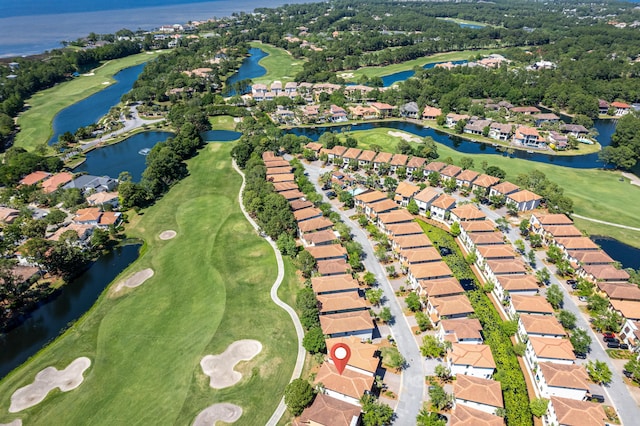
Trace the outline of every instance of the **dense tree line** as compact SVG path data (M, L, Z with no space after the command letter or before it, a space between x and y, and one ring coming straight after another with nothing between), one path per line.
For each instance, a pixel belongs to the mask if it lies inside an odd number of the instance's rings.
M51 172L57 172L62 168L63 164L61 160L57 157L49 157L41 156L35 153L28 152L22 148L13 147L6 151L4 158L4 162L0 165L0 183L4 185L11 186L15 185L22 177L36 170L41 170Z
M614 165L622 169L632 169L640 158L640 118L635 114L627 114L619 120L614 133L611 138L611 145L604 148L600 154L600 159L606 163Z

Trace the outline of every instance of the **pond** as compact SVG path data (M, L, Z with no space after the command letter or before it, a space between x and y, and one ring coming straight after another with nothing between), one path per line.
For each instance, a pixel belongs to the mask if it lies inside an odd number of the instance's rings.
M237 72L228 79L226 84L228 88L233 87L233 84L242 80L252 79L264 76L266 73L266 69L258 63L260 60L269 54L258 48L249 48L249 56L244 59ZM232 96L236 94L234 90L229 90L226 96Z
M208 143L213 142L230 142L234 141L238 139L242 136L242 133L233 131L225 130L212 130L201 133L201 135L204 141Z
M406 70L395 73L386 75L381 77L384 87L388 87L398 82L403 81L411 77L415 74L414 70ZM423 66L424 69L430 69L435 67L436 65L445 63L447 62L436 62L434 63L429 63ZM450 61L452 64L457 65L463 64L469 62L465 60L458 60L456 61Z
M39 307L27 317L23 323L0 337L0 378L4 377L12 370L20 365L60 334L70 323L76 321L92 306L109 283L138 257L140 245L126 245L115 249L97 260L82 275L63 287L58 296Z
M630 246L610 237L595 235L597 236L591 236L591 240L597 244L613 259L621 263L623 268L627 268L640 269L640 249Z
M341 126L293 128L287 131L300 136L306 136L315 141L326 131L331 131L335 132L365 130L377 128L387 128L401 130L422 137L429 136L437 142L463 153L470 154L489 154L506 156L507 154L497 149L498 147L485 143L474 142L427 127L413 123L401 121L390 121L386 122L378 122L350 124ZM520 150L516 150L510 157L568 167L579 168L601 168L605 165L599 161L597 154L592 154L577 156L557 156L539 153L530 153ZM610 136L615 128L615 124L605 120L597 120L596 128L601 125L601 133L598 138L609 138L600 142L605 146L610 143Z
M106 115L113 106L118 104L122 96L130 91L138 77L143 70L146 63L123 69L114 75L115 83L108 86L104 89L60 111L53 119L53 135L49 141L50 145L57 142L59 136L68 131L74 134L77 129L97 122L102 116Z
M104 147L92 150L86 154L86 161L74 169L74 172L86 172L93 175L100 176L108 176L117 178L121 172L126 171L130 173L134 182L139 182L146 167L146 156L140 151L151 148L161 141L165 141L169 137L173 136L173 133L161 131L151 131L136 134L118 143Z

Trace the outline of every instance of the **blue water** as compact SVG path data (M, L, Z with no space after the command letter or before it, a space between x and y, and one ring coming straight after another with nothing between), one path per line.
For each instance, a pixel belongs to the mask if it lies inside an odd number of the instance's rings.
M70 322L78 319L94 304L98 297L106 287L115 277L138 257L140 245L129 245L116 248L111 252L102 256L82 275L63 287L59 295L30 314L22 324L5 334L0 336L0 379L20 365L58 335Z
M627 245L615 239L604 236L592 236L591 239L597 244L610 256L615 260L621 263L623 268L627 268L640 269L640 249Z
M59 136L67 131L74 133L79 128L95 123L103 116L109 112L110 108L119 103L121 97L132 89L133 85L146 64L145 63L124 69L114 75L115 83L105 87L106 88L62 110L54 117L53 124L53 135L49 141L50 145L57 142Z
M415 73L412 69L399 72L383 76L382 77L383 86L388 87L392 85L397 82L403 81L415 75ZM441 64L446 62L436 62L434 63L430 63L423 66L424 69L429 69L434 68L437 64ZM465 60L459 60L457 61L451 61L452 63L457 65L469 62Z
M249 48L249 56L244 59L237 72L227 80L227 87L231 87L233 83L243 80L252 79L264 76L266 73L266 69L258 63L260 60L269 54L258 48ZM233 96L236 94L234 90L229 90L227 94L229 96Z
M497 147L484 143L471 142L459 137L447 134L436 130L411 123L398 121L380 123L360 123L353 128L352 125L309 128L295 128L288 131L297 135L306 136L315 141L326 131L340 132L343 128L351 127L351 130L367 130L375 128L389 128L404 131L422 137L429 136L437 142L454 149L459 152L470 154L489 154L505 156L508 154L498 151ZM578 156L557 156L516 150L510 157L568 167L579 168L603 168L603 163L599 161L597 153ZM610 137L616 124L606 120L596 120L595 128L600 132L598 139L603 146L610 145Z
M203 137L204 141L208 143L211 142L229 142L234 141L238 139L242 136L242 133L233 131L225 130L212 130L205 132L203 132L201 136Z
M473 24L460 23L458 24L461 28L476 29L481 29L485 27L486 26Z
M128 138L121 142L91 151L86 154L86 161L73 170L76 172L86 172L93 175L117 178L121 172L126 171L130 173L134 182L140 181L143 172L146 167L146 156L139 154L139 151L145 148L151 148L160 141L164 141L174 133L158 131L147 132L139 133Z

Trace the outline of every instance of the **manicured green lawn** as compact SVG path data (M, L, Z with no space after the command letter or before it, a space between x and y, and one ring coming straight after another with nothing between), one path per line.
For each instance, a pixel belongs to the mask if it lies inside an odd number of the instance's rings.
M577 169L489 154L467 154L461 153L441 144L437 144L440 160L450 157L457 163L465 156L474 158L474 170L481 172L481 165L483 161L501 168L507 173L507 179L513 181L518 174L539 170L545 174L550 180L564 187L565 194L573 199L575 213L588 217L625 225L638 227L637 213L640 209L640 188L629 184L628 180L620 181L620 172L591 169ZM349 134L359 140L359 148L368 148L372 144L379 144L385 151L396 152L396 145L402 139L391 136L387 132L398 130L386 128L357 131L352 129ZM616 232L602 234L602 232L613 228L586 221L579 221L580 228L591 234L611 235L630 245L640 247L640 233L617 228Z
M260 60L259 64L266 68L267 72L264 76L257 78L251 80L255 83L262 83L269 84L274 81L278 80L284 83L294 80L296 74L302 70L303 64L303 59L295 59L290 53L283 49L270 45L257 42L252 42L250 47L258 48L266 52L268 56Z
M209 121L211 125L213 130L231 130L231 131L235 130L236 122L234 121L234 117L226 115L217 116L209 117Z
M436 18L438 19L451 22L458 24L465 24L469 25L486 26L491 27L491 25L484 23L480 22L461 19L455 18Z
M56 114L63 109L107 87L104 82L114 83L113 75L121 70L147 61L155 57L162 52L148 54L144 52L139 54L107 62L88 73L94 75L83 75L43 91L38 92L26 101L30 107L18 117L18 124L21 129L17 136L15 145L31 151L37 146L47 142L53 133L51 124Z
M108 292L102 295L92 310L67 332L0 383L0 423L20 417L25 424L190 424L201 410L216 402L228 402L243 406L244 413L236 425L264 424L276 407L291 376L297 351L297 341L292 323L287 313L271 302L269 291L277 273L274 253L269 245L259 237L241 213L237 199L241 178L231 167L229 154L233 144L210 143L189 165L190 176L178 184L158 203L132 219L128 234L146 240L144 254L122 276L150 267L156 274L141 286L115 298ZM7 414L11 396L15 390L31 382L39 371L50 365L62 368L78 356L88 356L93 363L79 388L67 393L53 392L40 404L17 414ZM231 343L239 339L256 339L263 343L263 351L251 361L239 364L237 370L243 373L243 381L232 387L221 390L211 390L199 364L204 355L220 353ZM295 277L289 264L281 296L289 301L296 284L289 281ZM159 233L169 229L177 231L176 239L165 241L158 240Z
M437 62L445 62L450 61L475 59L476 55L487 55L493 53L501 53L503 49L480 49L482 50L464 51L458 51L435 54L393 65L372 67L362 67L353 71L349 71L339 72L338 75L349 81L357 81L359 77L365 75L370 78L373 77L381 77L403 71L410 70L417 66L422 67L427 64Z

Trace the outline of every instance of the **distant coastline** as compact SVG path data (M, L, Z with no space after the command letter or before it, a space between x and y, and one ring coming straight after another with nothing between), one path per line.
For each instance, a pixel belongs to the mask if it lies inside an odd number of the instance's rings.
M184 23L188 21L227 17L238 12L251 12L258 8L265 7L270 8L285 4L310 2L313 0L243 0L239 1L225 0L198 2L191 0L171 0L172 5L125 9L104 10L72 13L55 13L52 6L43 14L38 14L0 18L0 58L33 55L61 47L61 40L74 40L94 32L100 34L113 33L124 27L133 31L140 29L150 30L165 24ZM69 0L67 3L86 3L86 0ZM54 5L59 2L47 2Z

